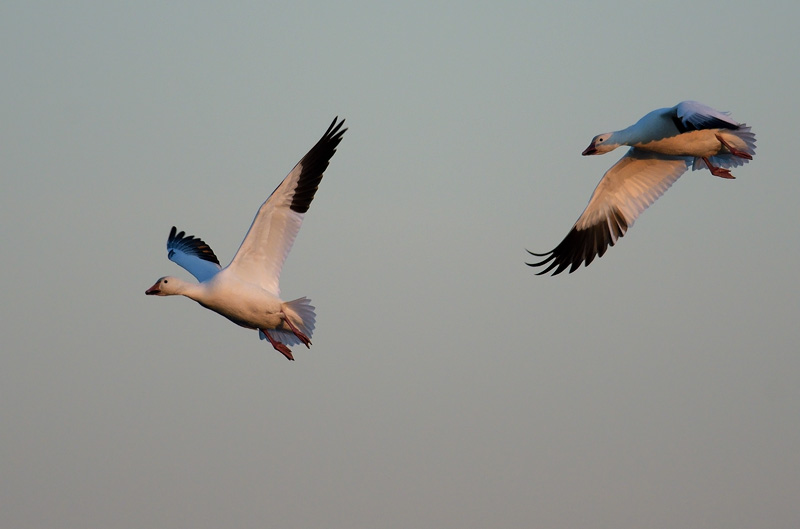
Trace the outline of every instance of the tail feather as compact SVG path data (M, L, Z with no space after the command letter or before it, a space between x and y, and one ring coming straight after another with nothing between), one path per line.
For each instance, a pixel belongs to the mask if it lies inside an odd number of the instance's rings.
M284 311L291 320L294 325L309 338L312 338L313 333L315 326L315 308L307 297L303 297L284 303ZM269 331L271 336L278 341L288 346L296 345L302 343L291 330L274 329ZM260 330L259 337L262 340L267 339Z
M724 131L723 135L730 139L732 135L735 139L733 143L734 147L742 150L753 156L755 155L756 143L756 138L750 127L743 124L737 129ZM724 152L709 158L710 163L715 166L729 169L743 165L750 160ZM700 158L695 158L692 169L695 170L705 169L707 167L704 161Z

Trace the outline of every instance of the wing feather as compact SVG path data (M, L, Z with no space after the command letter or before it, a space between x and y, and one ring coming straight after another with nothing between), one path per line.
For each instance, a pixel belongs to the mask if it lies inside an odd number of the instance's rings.
M191 273L198 281L202 282L214 276L220 269L219 260L210 247L201 239L191 236L186 236L185 231L177 232L177 228L172 226L167 242L168 258Z
M740 124L728 116L730 112L721 112L701 103L694 101L685 101L678 104L675 108L677 117L679 121L679 129L683 132L708 129L717 129L722 128L735 130L739 128Z
M347 129L342 127L344 120L339 121L337 116L323 136L307 153L278 186L260 208L240 247L228 268L235 272L242 279L259 285L279 297L279 280L282 267L300 228L305 214L311 203L330 160Z
M691 165L692 157L667 156L632 148L614 166L607 171L597 186L587 206L571 230L560 244L552 251L542 254L528 252L533 255L546 258L538 262L526 264L533 267L546 267L536 275L550 273L556 275L568 269L571 274L583 263L587 266L597 257L602 257L609 246L613 246L634 223L637 217L666 191Z

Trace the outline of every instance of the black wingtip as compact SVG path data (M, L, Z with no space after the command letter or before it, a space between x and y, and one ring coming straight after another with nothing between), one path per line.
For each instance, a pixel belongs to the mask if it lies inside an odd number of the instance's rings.
M343 135L348 129L343 127L345 120L336 116L322 137L308 152L299 163L302 169L290 206L292 210L301 213L307 212L314 197L324 173L328 166L331 158L336 152L338 146L342 139Z
M618 238L622 237L628 229L628 222L618 209L614 208L607 217L597 224L581 230L574 227L556 248L549 252L542 254L527 251L532 255L545 258L538 262L525 264L532 267L547 267L535 275L544 275L552 271L553 276L557 275L568 269L569 274L575 272L582 264L588 266L597 258L602 258L609 246L613 246Z
M218 258L208 244L201 239L193 236L186 236L184 231L177 232L177 227L173 226L170 231L167 244L167 248L171 251L177 249L196 256L201 259L220 265Z
M340 136L348 130L346 128L340 131L341 128L345 122L344 117L340 122L338 116L335 116L323 137L324 138L327 136L334 134L338 134Z
M551 254L551 252L541 253L532 252L532 251L526 249L527 252L531 255L533 255L539 257L545 257Z
M542 256L546 256L546 259L538 262L532 263L524 263L528 266L533 267L538 267L545 266L549 264L544 270L539 271L534 275L543 275L549 272L559 264L555 259L557 259L553 252L551 252L544 254L535 254L532 252L528 252L533 255ZM563 267L552 274L556 275L563 271Z

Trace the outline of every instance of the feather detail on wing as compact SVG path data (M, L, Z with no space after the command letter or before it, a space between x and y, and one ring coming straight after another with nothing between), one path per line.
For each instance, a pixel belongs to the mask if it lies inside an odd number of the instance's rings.
M546 258L542 261L527 264L534 267L547 266L537 276L552 271L555 276L567 269L572 273L583 263L587 266L597 257L602 257L609 246L613 246L619 237L623 236L639 215L657 199L689 168L692 161L692 157L667 156L632 148L613 167L608 170L596 188L586 208L564 240L551 252L540 254L529 252L533 255Z
M735 129L739 128L740 124L731 118L728 112L721 112L701 103L694 101L685 101L678 104L675 109L678 120L676 124L681 132L709 129Z
M279 280L282 267L302 224L305 213L308 209L330 160L347 129L342 128L344 120L339 121L336 117L324 135L300 161L273 192L260 208L238 251L228 268L235 272L241 279L257 284L279 297Z
M211 248L202 240L193 236L186 236L184 231L177 232L176 227L172 226L167 242L168 258L191 273L198 281L202 282L214 276L221 269L218 259Z

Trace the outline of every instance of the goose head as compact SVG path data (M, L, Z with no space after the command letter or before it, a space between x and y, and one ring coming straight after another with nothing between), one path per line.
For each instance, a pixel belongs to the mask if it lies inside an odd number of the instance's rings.
M152 295L165 296L178 294L181 281L178 278L167 276L161 278L144 293L147 295Z
M617 148L621 144L612 140L613 133L605 133L597 135L593 138L590 144L582 153L583 156L602 154L609 152Z

